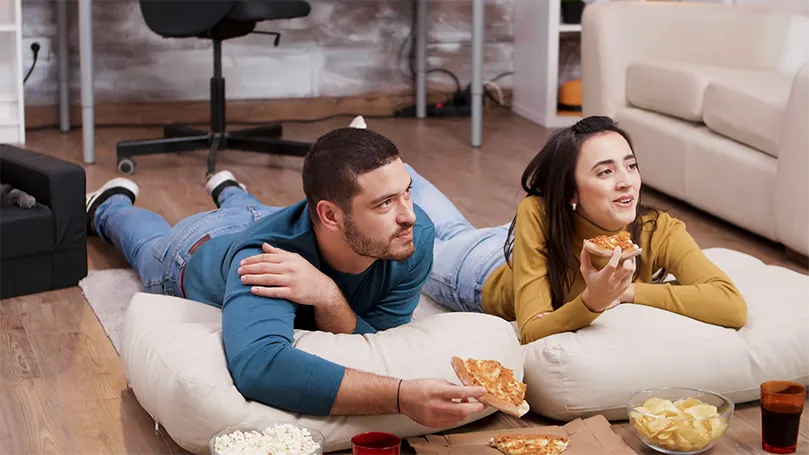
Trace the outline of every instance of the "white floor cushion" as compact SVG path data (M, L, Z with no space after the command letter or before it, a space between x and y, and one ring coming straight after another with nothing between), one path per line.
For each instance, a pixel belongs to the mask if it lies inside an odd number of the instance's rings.
M131 301L123 327L121 353L125 375L140 404L169 434L181 447L198 454L208 453L209 437L225 427L240 422L266 419L293 422L317 429L325 435L325 451L350 449L350 437L363 431L389 431L403 438L442 430L426 428L401 415L314 417L283 412L255 402L246 401L235 387L227 369L221 338L221 311L215 308L180 298L139 293ZM451 367L450 360L453 355L499 360L514 371L518 380L524 377L518 341L510 323L496 317L478 314L436 314L422 316L408 325L371 335L336 335L320 332L295 331L295 347L355 369L402 378L442 378L460 384ZM469 417L463 424L482 418L494 412L491 407L481 413Z
M739 331L706 324L669 312L641 305L622 305L602 315L591 325L578 331L553 335L522 347L528 401L533 412L556 419L566 420L600 414L610 419L626 419L625 405L630 394L641 389L672 386L694 387L721 393L737 403L759 399L759 384L770 379L790 379L809 386L809 277L781 267L769 266L748 255L724 249L706 249L705 254L725 271L738 287L748 303L748 320L746 326Z

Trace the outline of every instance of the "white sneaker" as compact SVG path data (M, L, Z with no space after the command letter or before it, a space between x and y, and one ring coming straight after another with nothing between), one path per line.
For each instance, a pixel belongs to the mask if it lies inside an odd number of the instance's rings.
M230 171L224 170L211 175L207 178L205 187L206 191L212 198L216 206L219 207L218 198L219 195L223 189L229 186L239 186L242 190L247 191L247 189L245 185L237 181L234 175Z
M139 187L135 182L126 178L120 177L109 180L97 190L86 194L86 212L88 227L88 235L97 235L94 228L94 219L95 213L99 206L113 195L122 194L128 197L134 204L139 192Z

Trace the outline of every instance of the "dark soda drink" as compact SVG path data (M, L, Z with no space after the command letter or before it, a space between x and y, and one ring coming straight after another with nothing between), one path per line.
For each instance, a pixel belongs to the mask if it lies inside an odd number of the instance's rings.
M769 453L782 454L796 453L800 420L806 395L806 388L798 383L787 381L769 381L761 384L761 416L762 448Z
M781 406L777 404L768 409L762 409L762 438L764 449L771 453L794 453L796 448L800 419L802 411L800 407L786 404Z

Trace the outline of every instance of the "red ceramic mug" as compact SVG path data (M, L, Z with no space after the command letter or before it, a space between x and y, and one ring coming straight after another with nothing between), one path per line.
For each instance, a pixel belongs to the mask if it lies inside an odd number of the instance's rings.
M401 448L401 439L397 436L393 434L384 432L368 432L355 435L352 439L352 451L353 455L399 455Z

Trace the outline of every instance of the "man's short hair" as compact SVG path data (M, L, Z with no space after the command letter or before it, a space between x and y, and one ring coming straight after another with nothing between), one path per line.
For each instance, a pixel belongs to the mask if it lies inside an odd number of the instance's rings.
M343 211L350 211L350 202L359 190L357 178L361 175L391 163L399 157L398 148L387 138L371 130L347 127L337 129L323 135L314 143L305 157L302 172L303 188L309 207L310 216L314 222L319 222L316 206L322 199L337 204Z

